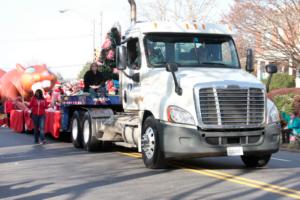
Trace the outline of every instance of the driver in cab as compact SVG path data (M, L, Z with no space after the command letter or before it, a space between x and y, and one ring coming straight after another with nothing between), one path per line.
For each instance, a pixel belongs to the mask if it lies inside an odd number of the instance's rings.
M148 43L147 50L148 58L150 63L153 65L161 64L165 62L165 60L160 48L155 48L155 47L154 43L150 44L151 43Z

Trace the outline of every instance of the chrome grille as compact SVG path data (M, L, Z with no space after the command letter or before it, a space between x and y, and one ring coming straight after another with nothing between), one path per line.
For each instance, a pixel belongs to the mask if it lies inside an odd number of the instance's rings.
M246 89L236 88L228 88L224 89L214 88L204 88L199 90L200 110L201 115L202 123L206 125L211 125L238 126L247 126L252 127L261 125L264 121L264 103L265 99L263 89L251 88Z

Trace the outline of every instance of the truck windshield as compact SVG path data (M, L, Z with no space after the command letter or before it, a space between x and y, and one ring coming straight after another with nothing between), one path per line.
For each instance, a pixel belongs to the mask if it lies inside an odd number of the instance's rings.
M231 36L219 35L191 34L187 35L177 34L148 34L145 39L146 53L148 63L153 67L164 67L166 63L176 63L183 67L212 67L235 68L240 68L235 46Z

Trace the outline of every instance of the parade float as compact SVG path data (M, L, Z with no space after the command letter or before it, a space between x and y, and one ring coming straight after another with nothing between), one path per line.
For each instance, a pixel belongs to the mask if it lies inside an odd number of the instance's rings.
M103 43L100 57L96 59L97 63L100 67L100 71L104 74L104 79L107 80L105 85L101 90L100 98L95 99L88 93L83 93L83 80L75 80L67 82L63 84L57 82L55 75L49 71L45 65L38 65L25 68L18 64L16 68L6 73L4 70L0 70L0 96L4 106L5 115L1 115L0 122L2 121L2 124L10 124L10 127L16 132L27 132L33 130L33 122L30 116L30 111L27 107L27 102L32 97L33 93L36 89L42 89L51 102L51 108L47 109L45 115L45 123L44 132L51 135L55 138L59 138L62 131L69 131L69 117L68 112L74 105L101 106L116 104L120 104L118 93L118 72L115 67L115 51L116 47L120 42L120 35L117 29L113 27L107 34L104 44ZM6 118L7 114L10 119ZM51 92L51 97L48 96Z
M18 132L22 132L26 129L33 130L33 125L32 121L29 116L29 110L26 105L33 95L34 91L38 89L42 89L46 93L50 91L54 86L57 80L55 74L50 71L45 64L41 65L35 65L27 67L26 68L19 64L17 64L15 68L7 72L0 70L0 101L2 105L2 113L0 119L0 125L10 125L11 128Z

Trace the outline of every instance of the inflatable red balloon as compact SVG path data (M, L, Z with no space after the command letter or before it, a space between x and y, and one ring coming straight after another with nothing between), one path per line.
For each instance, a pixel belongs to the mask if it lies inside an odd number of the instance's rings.
M6 72L4 70L0 69L0 79Z
M8 100L15 100L18 96L22 96L25 100L29 100L33 93L37 89L43 89L44 91L48 91L52 89L57 79L55 75L47 69L46 65L37 65L25 68L17 63L16 68L6 73L4 72L1 77L1 70L0 73L0 97L1 101Z

